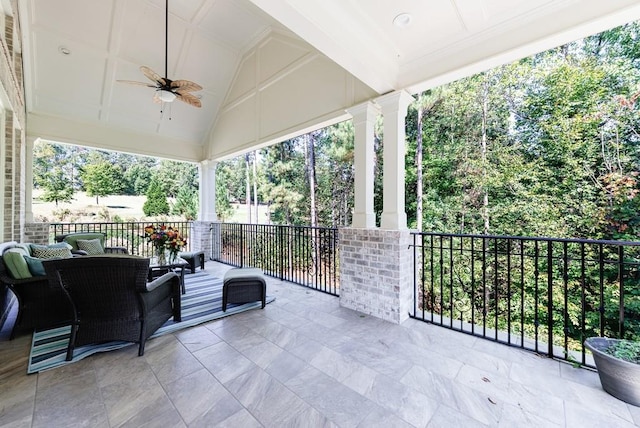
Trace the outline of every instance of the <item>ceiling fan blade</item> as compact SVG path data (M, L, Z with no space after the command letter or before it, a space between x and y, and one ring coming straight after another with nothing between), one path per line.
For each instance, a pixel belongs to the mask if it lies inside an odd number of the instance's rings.
M153 98L153 102L157 104L162 104L162 100L161 100L158 92L155 92Z
M141 82L128 80L116 80L116 82L130 84L149 87L155 88L157 86L145 82Z
M177 99L182 101L192 106L200 108L201 106L201 102L199 98L189 93L183 93L185 94L177 93L176 92Z
M141 66L140 69L142 72L146 77L160 85L166 85L166 80L159 75L148 67L144 66Z
M182 93L195 91L199 91L203 89L201 86L193 82L186 80L176 80L171 82L171 88L177 89L177 92Z

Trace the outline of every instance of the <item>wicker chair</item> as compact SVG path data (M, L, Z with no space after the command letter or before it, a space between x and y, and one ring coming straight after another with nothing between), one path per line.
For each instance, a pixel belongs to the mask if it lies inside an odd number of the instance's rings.
M0 256L0 282L6 284L17 298L18 306L18 313L11 334L10 339L14 338L19 331L24 332L35 330L41 330L69 324L72 318L72 308L60 287L50 287L47 277L39 276L23 279L15 279L10 276Z
M47 260L43 263L51 286L61 286L73 307L73 316L71 336L67 353L67 360L72 360L74 347L87 344L119 340L139 343L139 357L144 354L145 341L150 336L172 316L175 322L181 321L180 284L178 274L168 273L148 283L147 278L149 266L149 259L126 256L117 257L101 256L87 256L70 259Z

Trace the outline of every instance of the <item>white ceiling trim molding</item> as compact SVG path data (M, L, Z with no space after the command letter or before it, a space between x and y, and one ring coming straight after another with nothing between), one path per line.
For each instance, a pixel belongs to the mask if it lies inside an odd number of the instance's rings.
M203 160L202 146L193 144L182 140L133 132L128 132L101 124L85 123L48 115L29 114L27 119L29 124L27 138L39 138L50 141L134 154L184 161L197 162Z
M478 39L474 40L475 48L466 40L461 40L447 49L440 49L404 65L403 70L398 79L400 85L406 88L413 94L451 82L505 64L527 57L635 20L640 19L640 4L635 0L624 0L628 3L632 3L629 7L583 21L575 22L579 17L566 18L573 20L570 30L564 30L566 24L549 32L549 28L532 27L529 34L533 34L538 30L538 35L532 40L521 40L514 38L500 41L501 45L489 42L498 34L494 28L481 33ZM562 4L575 4L575 1L566 1ZM540 34L546 30L546 34ZM598 0L588 0L593 2Z
M304 42L278 33L272 33L243 58L234 78L227 100L221 109L221 113L212 133L206 153L207 159L219 160L235 156L251 149L263 147L349 118L345 109L378 95L332 61Z
M395 61L390 63L386 57L376 53L375 47L379 43L385 44L374 37L367 46L364 53L350 47L353 42L350 34L340 34L338 27L320 22L313 15L313 9L307 10L305 15L286 0L248 0L276 19L318 50L349 71L370 87L380 94L394 89L398 70ZM380 60L372 68L372 61L368 58L369 53ZM325 9L322 2L310 2L317 8Z

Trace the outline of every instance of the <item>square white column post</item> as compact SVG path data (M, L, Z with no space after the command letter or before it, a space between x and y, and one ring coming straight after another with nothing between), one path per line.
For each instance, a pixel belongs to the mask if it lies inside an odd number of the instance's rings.
M216 174L217 162L209 160L205 160L199 163L199 212L198 219L201 221L216 221L217 217L216 208Z
M204 160L198 165L199 169L199 206L198 221L193 221L190 237L190 246L191 251L204 251L208 259L216 259L220 257L217 253L219 248L218 241L218 233L216 233L219 229L216 222L217 218L216 207L216 174L217 162L209 160Z
M408 107L415 99L405 90L384 95L375 100L381 107L384 120L383 165L383 210L381 218L381 228L389 230L403 230L407 228L407 222L405 208L405 120Z
M380 111L376 105L369 101L348 109L347 112L352 115L354 130L354 212L352 220L352 228L375 228L374 196L374 169L375 165L374 138L374 127L376 119Z
M33 155L35 138L31 137L27 137L25 140L24 162L24 193L25 201L24 199L25 215L25 223L32 223L34 219L32 204L33 200L32 194L33 184Z

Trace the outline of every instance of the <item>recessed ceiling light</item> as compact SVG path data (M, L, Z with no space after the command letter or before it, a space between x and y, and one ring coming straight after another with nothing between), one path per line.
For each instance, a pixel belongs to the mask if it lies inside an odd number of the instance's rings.
M400 28L404 28L410 25L410 24L412 20L412 16L408 13L402 13L398 15L393 19L393 23L396 27Z
M59 49L58 49L61 54L66 55L70 55L71 53L70 49L66 48L68 47L60 46Z

